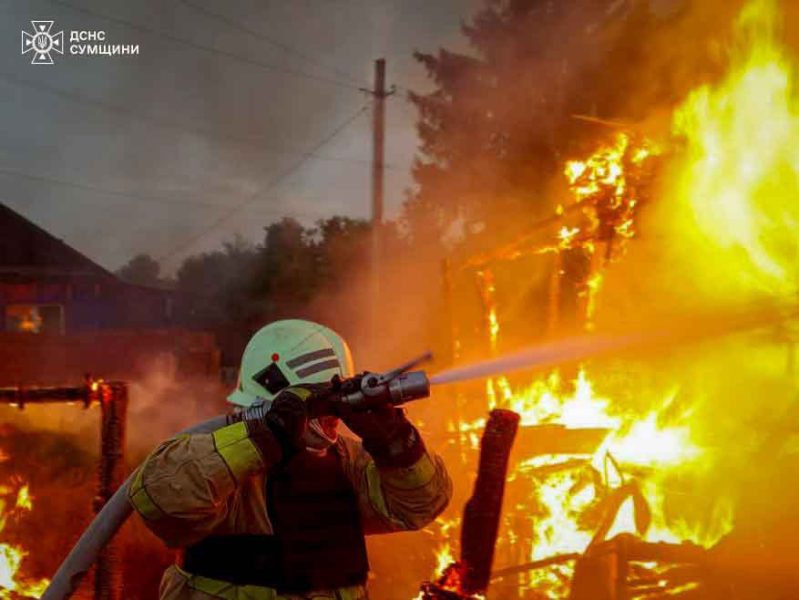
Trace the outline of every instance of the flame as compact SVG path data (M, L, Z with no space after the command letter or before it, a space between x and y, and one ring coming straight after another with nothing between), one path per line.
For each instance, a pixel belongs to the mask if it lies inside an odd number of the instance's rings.
M773 294L791 294L797 291L796 258L799 253L799 239L795 233L799 224L799 105L793 66L777 42L777 24L780 18L777 3L772 0L752 0L740 13L736 26L736 44L731 53L731 66L724 80L716 85L705 85L695 90L674 114L672 131L684 143L668 205L680 234L685 267L702 273L704 277L696 282L714 297L753 292Z
M15 507L18 509L31 511L33 507L32 500L30 494L28 484L21 486L18 492Z
M437 577L443 576L447 568L454 562L454 558L452 554L451 548L449 543L444 543L436 553L436 565L435 572Z
M628 134L620 133L616 137L612 145L600 149L584 161L573 160L567 162L564 172L578 201L582 201L592 197L606 188L611 188L614 197L618 202L624 195L626 184L622 162L630 142Z
M569 160L563 169L576 205L584 205L583 212L589 221L590 228L581 245L597 240L608 241L613 237L628 239L634 236L634 222L635 210L641 200L635 182L642 178L649 164L648 159L660 153L651 140L634 140L629 133L621 132L607 145L601 147L584 160ZM564 226L560 231L561 247L573 247L576 233L581 230L575 227L569 228Z
M25 598L40 598L49 583L49 579L32 580L21 575L23 562L28 553L24 548L13 544L0 542L0 599ZM33 499L30 493L28 485L15 479L6 484L0 485L0 534L4 531L9 521L18 520L23 512L30 512L33 508Z
M493 273L489 270L477 271L477 278L481 299L485 309L486 321L486 325L488 333L489 347L492 354L495 354L498 348L498 338L500 327L497 315L496 294L496 290Z
M566 386L559 373L555 372L515 391L506 379L502 395L497 380L493 380L494 402L521 414L521 427L549 425L573 431L606 431L594 449L573 453L532 453L522 445L517 448L520 456L509 472L509 486L522 486L523 494L509 487L508 494L513 504L504 511L505 529L498 540L498 554L519 544L527 544L530 550L527 560L535 561L554 556L584 552L594 536L597 523L589 517L605 496L625 484L636 483L651 512L651 524L645 532L638 531L633 501L629 499L621 505L604 539L623 532L636 533L649 542L673 542L692 541L709 547L732 528L732 513L728 510L719 510L710 523L702 526L668 518L666 507L669 493L663 486L669 477L703 465L705 451L694 443L689 413L670 417L675 390L657 408L642 416L636 412L620 412L610 398L597 393L585 370L581 370L570 386ZM532 572L526 586L550 597L567 596L571 566L564 564ZM476 451L485 419L461 424L460 433ZM453 561L450 542L445 542L438 548L436 573L440 576ZM443 538L451 537L455 530L451 523L438 534Z
M560 240L560 244L562 248L567 248L571 247L572 242L576 236L581 230L577 227L571 227L563 226L560 230L558 236Z
M40 333L43 324L43 320L39 311L38 307L32 306L30 307L23 307L21 314L18 315L18 322L17 326L19 331L29 333Z

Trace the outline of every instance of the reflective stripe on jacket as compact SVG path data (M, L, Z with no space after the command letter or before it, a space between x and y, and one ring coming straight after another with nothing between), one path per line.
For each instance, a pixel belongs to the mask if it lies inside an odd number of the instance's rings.
M129 494L130 502L149 528L170 547L185 547L212 535L253 534L273 534L265 499L265 472L275 458L263 456L249 438L244 423L239 423L222 428L214 433L179 436L162 444L150 455L136 473ZM451 482L441 459L429 453L408 468L379 468L356 440L341 436L331 450L339 453L344 471L356 491L364 533L371 534L418 529L428 524L446 507L451 495ZM367 595L362 588L321 591L309 596L277 596L274 590L253 586L237 586L188 574L173 566L165 572L160 593L161 600L206 600L210 598L245 600L312 598L336 598L342 600L359 600Z

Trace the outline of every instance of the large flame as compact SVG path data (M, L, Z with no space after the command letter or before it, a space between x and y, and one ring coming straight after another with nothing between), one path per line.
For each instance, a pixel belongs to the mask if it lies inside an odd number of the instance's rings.
M797 291L797 274L799 210L799 106L796 95L794 69L777 41L777 26L780 16L775 0L752 0L742 11L736 24L737 34L729 72L719 84L703 86L695 90L674 115L674 131L686 144L675 173L676 184L663 208L674 213L674 236L679 236L684 268L703 275L698 281L712 296L748 293L791 294Z

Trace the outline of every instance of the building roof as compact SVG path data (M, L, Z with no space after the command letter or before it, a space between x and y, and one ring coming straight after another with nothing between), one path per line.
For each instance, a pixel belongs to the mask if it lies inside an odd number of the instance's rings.
M0 201L0 274L41 275L86 275L105 278L114 278L114 275L87 257L4 204Z

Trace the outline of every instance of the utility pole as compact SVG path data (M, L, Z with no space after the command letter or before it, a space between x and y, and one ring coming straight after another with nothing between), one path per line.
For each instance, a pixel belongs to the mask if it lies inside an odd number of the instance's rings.
M384 157L385 135L385 99L394 93L394 87L387 91L385 84L385 72L386 62L383 58L375 60L374 89L370 90L362 90L373 96L373 150L372 173L372 206L371 214L372 222L371 245L371 283L372 327L376 327L379 319L378 309L380 298L380 275L382 259L382 229L384 209Z
M385 141L384 137L385 125L385 98L389 95L385 89L385 59L376 59L375 67L374 89L372 93L374 101L373 108L373 152L372 175L372 220L375 230L382 225L384 191L383 187L384 177L384 147Z

